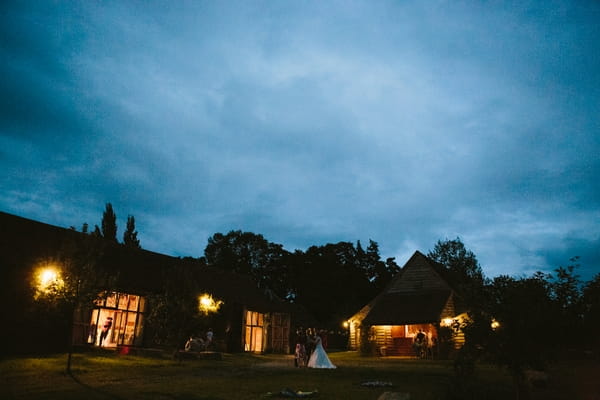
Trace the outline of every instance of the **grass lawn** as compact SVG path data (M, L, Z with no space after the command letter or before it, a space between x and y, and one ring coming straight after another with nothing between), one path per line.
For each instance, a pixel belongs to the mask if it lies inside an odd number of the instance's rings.
M275 355L225 354L222 361L206 360L188 360L179 362L164 358L125 356L107 352L74 354L72 377L65 373L66 355L12 358L0 361L0 399L193 399L197 400L278 398L277 393L285 388L308 391L318 390L318 399L373 400L385 391L408 392L411 400L430 399L449 399L449 393L455 393L454 398L463 398L464 394L457 397L451 361L439 361L387 358L363 358L352 352L330 353L331 361L339 367L333 370L294 369L292 356ZM507 399L513 398L511 379L494 366L478 366L475 380L469 383L468 398ZM581 386L573 383L579 378L573 368L563 368L571 374L560 374L562 380L552 381L533 398L570 399L597 399L577 392ZM393 387L368 388L360 384L366 381L392 382ZM583 368L592 378L598 370ZM597 389L591 386L584 391Z

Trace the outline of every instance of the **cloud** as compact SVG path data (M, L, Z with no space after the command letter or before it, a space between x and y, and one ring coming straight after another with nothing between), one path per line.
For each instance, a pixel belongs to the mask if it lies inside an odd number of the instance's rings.
M529 4L509 5L460 5L441 1L434 4L343 2L288 4L262 3L138 5L134 3L24 5L7 7L0 30L7 39L0 51L8 62L2 65L0 116L0 163L6 172L1 181L0 207L8 211L64 226L99 223L105 202L112 202L123 228L128 214L135 215L143 247L173 255L200 255L210 234L236 229L253 231L292 250L335 241L377 240L384 257L395 256L401 265L414 250L429 251L438 239L461 237L478 256L488 275L552 269L563 255L575 250L597 268L600 264L592 248L597 241L598 192L600 107L597 5Z

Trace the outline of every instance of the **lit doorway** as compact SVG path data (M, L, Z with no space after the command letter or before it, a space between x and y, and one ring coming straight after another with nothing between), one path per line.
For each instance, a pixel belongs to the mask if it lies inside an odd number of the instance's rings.
M245 333L245 337L244 350L248 352L262 352L263 350L264 317L264 314L252 311L246 311Z

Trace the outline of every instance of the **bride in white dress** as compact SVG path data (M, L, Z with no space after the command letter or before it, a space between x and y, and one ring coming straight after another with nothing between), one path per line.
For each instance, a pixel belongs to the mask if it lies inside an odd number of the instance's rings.
M312 368L324 368L333 369L337 367L331 362L324 349L322 343L320 336L316 336L315 341L315 348L311 355L307 365L307 367Z

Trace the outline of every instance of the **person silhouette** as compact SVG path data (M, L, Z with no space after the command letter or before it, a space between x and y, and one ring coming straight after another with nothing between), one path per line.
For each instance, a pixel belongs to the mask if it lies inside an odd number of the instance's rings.
M108 334L108 333L112 326L113 318L111 317L107 317L103 326L102 329L99 340L99 346L102 346L103 341L105 340Z

